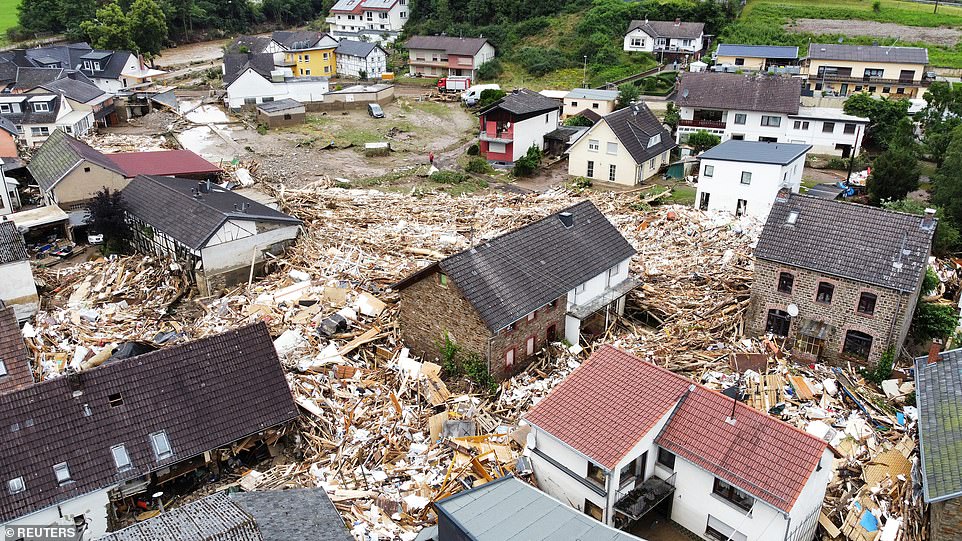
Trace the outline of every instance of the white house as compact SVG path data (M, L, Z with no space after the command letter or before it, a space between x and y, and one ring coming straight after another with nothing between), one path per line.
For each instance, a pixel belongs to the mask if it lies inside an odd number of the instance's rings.
M523 417L523 423L530 427L526 448L539 489L609 525L625 527L641 521L669 519L705 539L741 541L809 541L813 539L824 494L831 476L833 456L826 442L672 372L606 345L602 347Z
M677 146L671 137L670 133L644 104L640 102L607 115L597 122L568 149L568 171L569 175L633 186L657 174L661 167L669 163L671 150Z
M134 232L133 245L139 252L173 257L191 271L201 292L210 292L249 279L250 273L263 268L267 259L280 254L298 235L302 221L218 186L179 178L139 175L121 191L127 206L127 216Z
M771 142L785 142L812 145L814 154L832 154L846 157L859 153L868 119L844 114L842 111L823 107L800 107L802 81L796 78L758 74L747 75L713 72L683 73L676 96L680 117L676 136L678 143L685 143L692 132L705 131L720 136L723 142L728 139Z
M17 227L7 216L0 216L0 275L3 279L0 283L0 301L6 306L12 306L18 320L23 321L33 316L39 310L39 298L30 263L30 257L27 251L24 239Z
M787 189L794 193L799 191L807 153L813 147L809 145L799 144L728 140L701 154L696 203L701 210L730 212L738 216L752 216L764 223L780 189Z
M674 21L651 21L646 20L632 20L624 37L623 50L631 52L646 52L658 54L664 53L669 56L680 57L689 56L696 58L701 55L704 45L704 23L697 22L683 22L678 19Z
M558 101L527 89L518 89L479 112L481 128L479 135L479 144L481 152L491 162L511 164L523 157L532 145L544 151L545 147L544 136L558 128L560 105Z
M562 120L577 115L583 111L589 110L600 116L604 116L614 111L616 106L619 92L615 90L600 90L592 89L579 88L569 91L563 98Z
M387 53L381 46L375 43L358 41L346 39L342 39L335 50L337 69L338 75L362 78L380 78L383 73L387 71Z
M339 39L347 38L378 42L393 42L398 36L409 17L409 0L338 0L332 8L326 22L330 24L330 34Z
M48 93L36 94L12 94L0 95L0 115L16 126L21 140L28 147L36 147L58 128L71 135L79 137L87 134L94 125L96 121L92 110L74 109L63 95Z
M233 109L289 98L302 103L323 102L325 93L330 92L328 77L306 76L294 77L289 68L274 69L273 53L257 53L253 54L225 54L224 64L226 92L225 101L226 106Z

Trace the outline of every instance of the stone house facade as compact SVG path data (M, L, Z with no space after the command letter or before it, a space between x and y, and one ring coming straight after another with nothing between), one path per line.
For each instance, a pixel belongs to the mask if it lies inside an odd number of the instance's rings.
M934 541L946 541L962 539L962 497L937 502L930 504L930 529L931 535L930 539Z
M755 267L750 306L746 318L746 331L751 335L769 334L783 339L793 353L815 360L851 360L874 364L890 346L899 351L907 335L926 269L936 221L932 210L923 217L781 191L776 199L755 250Z

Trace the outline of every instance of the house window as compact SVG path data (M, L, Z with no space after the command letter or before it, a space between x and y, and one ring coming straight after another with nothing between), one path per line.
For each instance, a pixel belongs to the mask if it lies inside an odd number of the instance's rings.
M585 292L586 286L586 281L585 283L579 284L575 289L575 294L577 295Z
M150 434L151 442L155 455L158 460L162 460L168 458L173 454L166 434L163 430L152 434Z
M704 176L707 177L713 177L714 167L713 165L705 165L704 170Z
M49 136L49 128L45 126L43 127L31 127L31 136Z
M735 213L736 217L745 215L747 212L747 205L748 201L744 199L738 199L736 205L736 211Z
M884 69L878 68L866 68L864 71L864 78L871 78L875 77L879 78L883 77L884 73Z
M615 281L620 271L620 267L621 263L618 263L613 267L608 270L607 275L607 286L610 287Z
M586 499L585 500L585 505L584 510L586 514L599 521L603 521L603 511L601 507Z
M844 123L843 133L846 134L854 134L856 131L856 125L853 123L846 123L845 125Z
M592 109L598 109L600 108L600 104L596 102L593 102L592 105Z
M587 478L592 481L601 486L604 487L605 483L605 474L601 467L589 461L588 464L588 471Z
M830 283L826 282L819 282L817 290L816 298L816 302L827 303L831 303L834 291L834 285Z
M587 169L586 176L590 178L593 178L594 168L594 161L589 160L587 163Z
M609 166L609 181L611 182L615 182L616 176L616 165L613 164Z
M782 117L776 116L763 115L761 119L761 126L774 127L779 127L781 118Z
M794 275L788 272L781 272L778 278L777 291L782 293L791 294L793 289Z
M905 88L903 87L897 87L896 92L896 94L904 94L905 92Z
M85 172L83 173L88 173L92 170L91 169L90 167L84 167L83 171Z
M8 491L10 494L14 494L25 491L25 485L22 475L21 477L17 477L8 481Z
M814 337L803 335L797 340L797 349L802 353L809 354L816 357L820 355L821 351L824 346L824 340Z
M718 478L714 479L713 494L714 494L732 503L737 507L746 511L751 511L755 499L743 491Z
M607 145L607 151L606 149L607 154L612 155L617 155L618 144L615 142L608 142Z
M527 320L528 322L533 321L535 320L537 311L533 311L527 315Z
M869 292L862 292L860 295L857 307L857 311L862 314L869 315L874 314L877 300L877 295Z
M850 330L846 333L843 348L843 353L859 359L867 359L870 353L873 341L872 336L860 331L854 330Z
M438 273L438 284L442 287L447 288L448 286L448 277L446 274L442 273Z
M0 104L0 113L11 113L12 109L10 104Z
M882 92L887 94L891 92L891 87L885 86L887 87L883 87Z
M66 462L57 464L53 467L56 479L59 485L63 485L71 481L71 478L68 466Z
M120 444L111 447L111 453L117 469L119 471L124 471L130 469L132 465L124 444Z
M745 184L747 185L751 183L752 174L751 172L743 171L741 175L741 184Z
M505 366L508 368L514 367L513 366L515 358L515 348L510 348L512 349L507 350L505 356Z
M6 368L5 365L1 359L0 362L0 377L6 376L8 373Z
M597 140L589 140L588 143L588 150L590 151L597 152L599 149L599 141Z
M638 464L638 459L636 458L622 468L619 475L619 486L624 486L628 482L636 478L636 471Z
M702 192L700 198L699 209L706 212L709 208L710 193L706 192Z
M649 167L650 169L654 169L655 165L655 158L652 158L649 162Z
M92 62L88 60L85 60L83 63L83 69L88 70L92 70Z
M254 105L257 103L256 98L244 98L244 104L247 105Z
M262 103L267 103L272 102L274 101L274 97L263 97L262 99Z
M744 66L745 64L745 59L743 58L735 58L734 63L734 65L739 66Z
M797 130L808 130L810 125L808 121L795 121L794 124L794 129Z
M111 408L118 407L124 404L123 398L121 393L116 393L108 395L108 402Z
M674 470L675 460L675 455L663 448L659 447L657 458L657 463L662 466L670 470Z
M572 107L576 107L578 106L578 102L576 101L572 101L571 104Z
M329 54L328 52L324 52L322 56L323 60L329 60Z
M835 128L835 123L833 122L824 122L822 132L825 133L833 133Z
M310 60L310 55L308 54L304 54L303 57L303 61L305 62L309 62Z
M766 332L771 333L776 336L783 337L788 336L791 321L789 313L775 309L770 309L766 321Z
M738 532L730 526L710 515L709 514L706 529L706 536L717 541L747 541L746 535Z
M631 38L631 42L630 42L632 47L643 47L645 42L645 40L641 38Z
M736 113L734 116L734 124L738 125L742 125L746 124L747 119L747 115L743 113Z
M868 88L868 92L871 93L875 93L877 89L875 86L869 86Z
M526 355L529 356L533 355L535 350L535 339L533 335L527 339L526 344Z

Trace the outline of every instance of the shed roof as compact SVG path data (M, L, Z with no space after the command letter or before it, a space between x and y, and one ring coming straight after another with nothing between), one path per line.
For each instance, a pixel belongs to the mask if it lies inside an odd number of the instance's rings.
M342 39L335 50L335 54L351 56L362 58L366 58L376 49L384 50L376 43L372 42L366 42L346 39Z
M267 113L275 113L297 109L302 109L305 107L302 103L290 98L286 98L281 100L276 100L272 102L266 102L258 105L257 110Z
M758 74L745 75L716 72L688 72L682 73L675 101L681 107L768 112L794 114L798 113L801 94L801 80L796 78Z
M730 44L719 44L717 51L717 56L730 56L756 58L777 59L792 60L798 58L798 46L756 45Z
M614 90L604 90L581 88L576 88L567 93L565 98L570 99L586 99L597 100L614 101L618 99L619 92Z
M926 356L915 359L916 377L916 394L919 411L919 435L922 464L924 500L929 503L962 497L962 348L940 352L937 362L929 364Z
M928 52L927 48L917 47L873 46L865 45L833 44L826 44L810 43L808 50L808 59L866 62L889 63L928 64Z
M700 159L781 165L787 165L804 156L813 146L805 144L778 143L738 140L730 139L706 151L699 156Z

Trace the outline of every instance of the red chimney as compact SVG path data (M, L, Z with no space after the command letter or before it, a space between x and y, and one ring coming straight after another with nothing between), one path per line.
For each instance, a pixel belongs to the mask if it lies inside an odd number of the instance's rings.
M927 362L931 364L938 362L941 349L941 340L936 339L931 342L929 350Z

